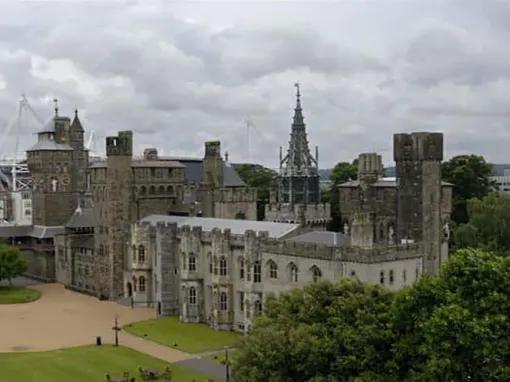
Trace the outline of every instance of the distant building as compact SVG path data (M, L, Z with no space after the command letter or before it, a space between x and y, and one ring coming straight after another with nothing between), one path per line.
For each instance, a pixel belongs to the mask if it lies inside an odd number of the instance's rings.
M296 223L308 226L324 227L331 217L330 205L321 203L320 196L320 180L318 164L318 148L316 148L315 158L310 152L301 105L299 83L297 86L296 103L290 137L289 147L286 155L282 157L282 151L280 147L280 166L277 192L272 192L270 203L266 205L265 216L265 221Z
M506 193L510 194L510 170L508 167L507 169L503 169L503 174L501 175L491 175L489 179L493 182L494 182L498 190L503 193Z

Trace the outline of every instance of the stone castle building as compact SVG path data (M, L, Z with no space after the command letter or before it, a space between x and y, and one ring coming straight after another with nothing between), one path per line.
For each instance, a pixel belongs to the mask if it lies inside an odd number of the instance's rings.
M270 203L266 205L265 220L269 221L297 223L308 226L320 226L325 227L331 216L330 205L321 203L320 198L318 156L318 148L316 147L315 158L310 152L301 104L299 84L295 84L297 88L296 100L288 150L286 155L282 157L282 151L280 147L280 167L278 179L278 188L276 192L272 192Z
M276 294L322 279L334 280L340 277L354 277L365 282L380 284L394 290L413 283L424 273L437 274L440 265L448 256L448 237L445 230L451 209L451 186L442 182L439 163L442 157L442 135L434 133L395 134L395 159L397 163L397 178L393 180L383 179L381 158L376 154L361 154L359 164L360 180L340 185L340 202L346 226L344 234L325 231L304 232L310 229L297 224L151 215L131 226L129 264L124 274L124 294L136 303L155 307L161 315L178 315L183 322L206 322L213 328L245 331L250 327L253 317L263 309L265 300L269 294Z

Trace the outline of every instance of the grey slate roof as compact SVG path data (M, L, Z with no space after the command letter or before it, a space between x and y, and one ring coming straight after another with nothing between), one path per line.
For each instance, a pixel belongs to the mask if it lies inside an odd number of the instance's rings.
M53 238L55 235L64 233L64 226L0 226L0 237L8 238L9 237L32 237L41 239L44 238Z
M373 186L378 187L388 187L393 188L397 187L397 182L395 178L379 178L374 184L373 182ZM352 180L354 181L349 181L341 184L337 187L343 187L347 188L358 187L360 184L359 180ZM443 186L453 186L452 184L448 182L442 181L441 184Z
M38 141L35 145L28 149L27 151L45 150L58 151L71 151L73 150L71 146L67 144L61 144L57 143L53 140L45 139L43 139Z
M270 238L280 238L298 229L299 225L295 224L281 223L261 221L245 220L227 219L179 216L169 215L149 215L140 221L145 222L155 225L159 222L170 223L175 223L180 227L187 225L191 227L198 226L202 227L202 230L208 232L216 228L223 230L230 229L232 234L242 235L248 230L252 230L256 232L261 231L267 231Z
M339 232L325 231L311 231L294 237L288 240L292 241L304 243L313 243L326 245L333 246L342 246L342 247L350 245L350 237L344 234Z
M65 226L68 228L82 228L95 227L96 221L93 208L82 208L81 211L78 210L74 212L70 219Z

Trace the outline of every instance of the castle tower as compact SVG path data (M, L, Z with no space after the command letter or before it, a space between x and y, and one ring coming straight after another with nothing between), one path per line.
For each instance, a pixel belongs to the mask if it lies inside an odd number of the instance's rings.
M127 242L129 235L129 226L132 221L130 205L130 199L132 187L132 175L131 166L133 146L132 139L133 135L131 131L123 131L118 133L118 137L106 137L106 143L107 163L105 185L105 190L102 196L104 202L98 206L99 212L96 216L98 225L95 245L100 267L98 274L98 297L108 298L112 300L118 300L123 294L123 273L126 262Z
M437 274L442 261L441 254L442 233L441 206L441 162L443 158L443 134L422 132L409 134L394 134L394 157L396 164L396 171L398 190L397 237L401 242L409 240L422 243L424 247L424 272L430 274Z
M330 220L330 204L320 204L320 190L319 185L320 179L318 165L318 148L316 148L315 157L310 152L301 103L301 95L299 86L297 82L296 102L287 153L284 157L280 147L280 157L278 183L277 202L266 205L265 220L296 223L307 225L311 224L319 226L324 225Z
M58 108L55 108L55 116L37 133L38 137L37 143L27 151L27 163L33 179L32 204L33 208L33 224L45 226L62 226L69 220L76 208L77 201L86 190L86 170L88 166L88 151L71 144L71 123L69 117L58 116ZM83 127L80 131L83 135Z
M358 160L358 178L361 184L372 184L376 182L383 174L383 167L381 155L379 155L376 153L364 153L359 155Z

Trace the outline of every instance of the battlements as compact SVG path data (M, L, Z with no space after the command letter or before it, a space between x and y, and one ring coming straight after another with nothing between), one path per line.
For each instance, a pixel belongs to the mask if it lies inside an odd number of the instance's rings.
M361 153L358 158L358 179L363 183L373 183L377 181L377 179L383 175L383 170L382 157L376 153Z
M116 137L106 137L106 150L107 156L132 156L133 150L133 131L120 131Z
M394 134L394 159L396 162L403 161L443 161L443 133L419 132L409 134L408 133Z
M209 141L205 142L205 157L221 157L221 145L220 141Z
M154 161L158 160L158 150L155 148L146 148L144 151L143 156L145 160Z

